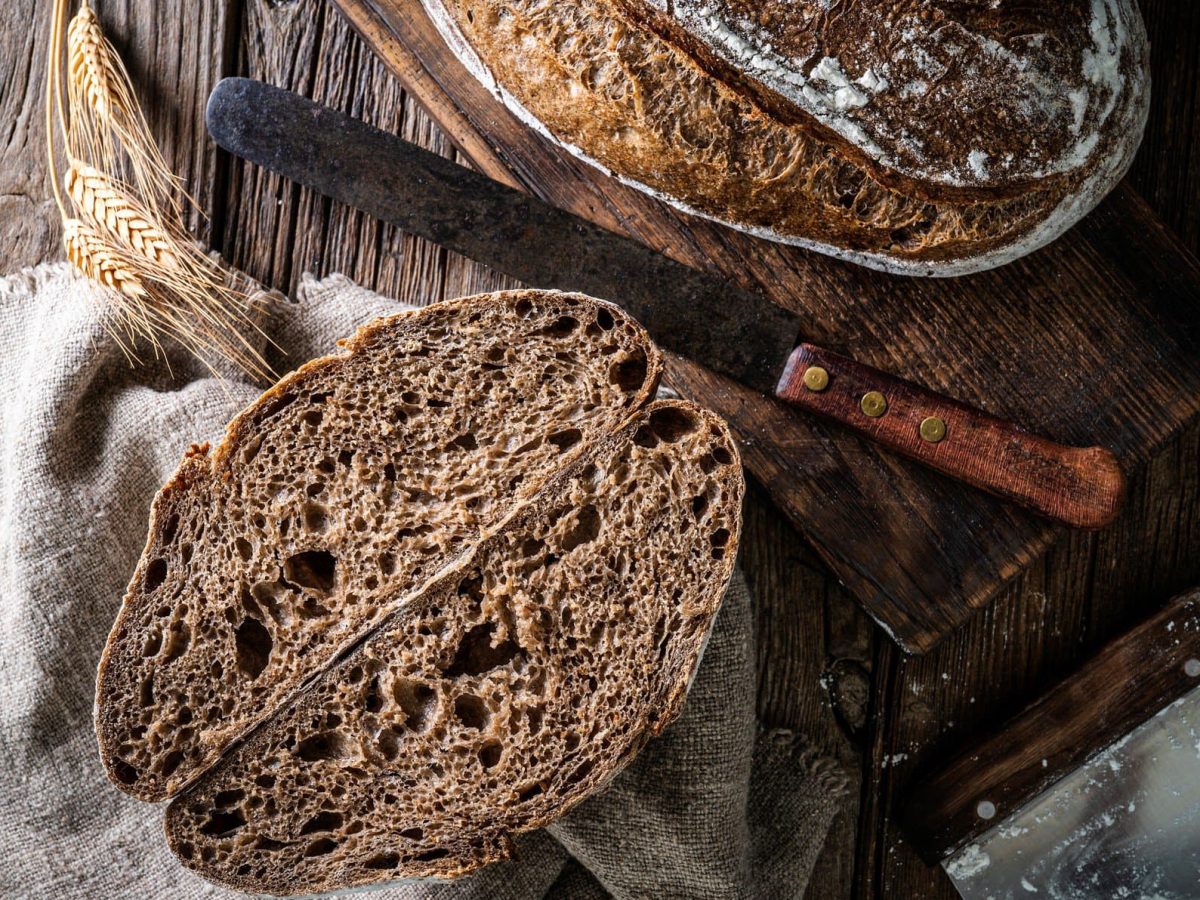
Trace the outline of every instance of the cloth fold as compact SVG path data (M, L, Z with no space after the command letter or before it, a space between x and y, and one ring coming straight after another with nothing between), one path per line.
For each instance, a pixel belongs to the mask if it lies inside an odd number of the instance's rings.
M132 800L108 784L98 758L92 723L94 669L142 546L151 499L191 443L219 440L227 421L261 392L229 371L220 379L173 345L142 366L132 368L108 332L115 324L101 292L63 263L28 270L0 281L0 556L7 578L0 606L0 819L0 895L33 898L236 897L182 869L162 837L161 809ZM607 787L549 828L520 837L515 857L454 883L414 883L381 888L380 900L541 900L545 898L801 898L846 784L844 778L797 734L759 731L754 715L755 676L750 596L739 572L732 583L683 714ZM407 308L336 276L318 281L306 275L295 302L268 300L266 330L286 356L265 350L280 372L334 350L336 341L373 318Z

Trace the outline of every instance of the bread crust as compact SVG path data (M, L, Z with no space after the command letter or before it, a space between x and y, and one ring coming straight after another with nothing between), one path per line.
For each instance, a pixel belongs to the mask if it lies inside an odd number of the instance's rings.
M911 55L937 51L950 25L988 47L1029 47L1028 28L1044 28L1042 43L1064 48L1063 54L1028 51L1045 68L1038 83L1053 90L1040 114L997 126L999 87L978 70L1001 65L977 45L962 73L937 88L966 100L952 115L896 91L871 96L858 117L823 115L737 68L660 7L642 0L514 0L422 0L427 11L460 61L522 119L580 157L677 207L771 239L804 246L870 266L907 274L952 275L994 267L1050 242L1090 210L1124 174L1138 145L1148 109L1147 47L1141 18L1129 0L1070 0L1057 24L1018 4L931 3L838 5L844 11L786 35L810 61L819 53L844 53L847 66L900 65L879 42L853 40L885 7L916 19ZM1109 88L1083 98L1078 72L1101 71ZM820 4L797 2L761 6L810 12ZM744 3L708 3L732 16ZM1110 41L1106 67L1097 62L1104 41ZM809 78L808 85L831 89L829 80ZM866 88L848 81L845 89L862 96ZM909 149L921 141L923 165ZM836 82L841 63L823 72Z
M519 305L522 301L579 304L594 311L607 310L619 327L628 329L634 345L645 355L645 376L630 401L630 410L642 409L654 396L663 368L662 355L641 326L615 304L582 295L555 291L519 290L472 296L376 320L360 328L353 336L338 343L342 352L308 362L269 389L230 422L222 439L212 451L207 444L192 446L152 504L147 543L130 583L103 651L97 673L94 720L101 760L112 783L127 793L153 803L173 796L201 775L228 746L249 732L272 711L265 707L224 735L189 772L185 766L169 776L133 772L119 750L130 737L121 727L122 717L135 702L130 670L141 651L133 645L139 635L135 618L157 602L145 589L151 565L163 555L164 535L171 529L168 523L188 506L204 505L218 484L234 484L238 478L238 461L280 402L303 391L320 377L333 376L357 355L369 350L400 322L436 323L494 304ZM362 634L345 634L340 640L341 647L351 646ZM523 490L524 499L535 493L540 480L530 481ZM297 682L278 702L284 702L303 686ZM333 652L325 662L328 666L338 654ZM554 470L545 473L542 480L553 476Z

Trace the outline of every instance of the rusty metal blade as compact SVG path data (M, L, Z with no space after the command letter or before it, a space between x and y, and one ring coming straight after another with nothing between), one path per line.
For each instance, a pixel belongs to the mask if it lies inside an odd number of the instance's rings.
M618 303L642 323L661 346L771 395L802 326L799 317L762 297L678 263L645 246L465 168L385 132L294 93L252 79L228 78L218 83L209 99L205 120L214 139L224 149L330 197L514 277L532 287L579 291Z

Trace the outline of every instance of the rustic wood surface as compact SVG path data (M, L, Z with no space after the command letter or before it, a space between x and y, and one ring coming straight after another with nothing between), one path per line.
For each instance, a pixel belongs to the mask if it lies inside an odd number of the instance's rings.
M1190 591L1105 647L1081 668L1014 717L947 763L944 768L914 787L900 816L906 834L924 858L935 862L943 859L1015 813L1048 788L1200 685L1200 671L1194 669L1200 656L1200 593ZM995 812L985 820L976 813L980 802L991 802Z
M806 339L969 402L1062 443L1108 446L1132 473L1200 411L1200 366L1190 338L1200 327L1200 268L1173 248L1173 240L1130 189L1121 190L1049 252L1033 254L1002 270L958 279L898 278L754 238L689 217L616 182L555 147L518 121L453 57L417 0L335 0L358 30L411 89L414 97L487 174L524 185L530 192L612 229L624 231L676 258L754 288L796 313L807 326ZM669 366L668 376L682 392L722 413L737 434L746 466L868 612L909 652L924 652L968 618L1058 535L1046 522L895 456L837 426L806 417L683 361ZM997 481L990 453L982 465Z
M1192 426L1132 480L1126 510L1113 527L1099 534L1065 534L1005 589L1000 598L925 657L908 659L879 631L757 486L748 500L743 562L755 591L760 672L759 713L765 723L804 730L852 774L858 787L846 800L807 894L812 898L955 898L943 873L924 864L897 831L895 815L914 774L1016 710L1078 665L1108 639L1133 625L1175 593L1200 581L1200 427ZM505 284L480 268L215 152L201 130L204 98L221 74L246 74L297 89L452 157L451 146L324 0L214 0L199 4L95 0L103 21L128 62L171 163L184 175L210 218L194 222L198 233L251 273L284 291L294 287L302 271L340 272L394 296L424 302ZM43 160L41 108L45 2L14 0L0 8L0 265L4 272L62 256ZM1193 252L1200 247L1200 5L1143 0L1154 48L1156 89L1149 136L1129 181Z

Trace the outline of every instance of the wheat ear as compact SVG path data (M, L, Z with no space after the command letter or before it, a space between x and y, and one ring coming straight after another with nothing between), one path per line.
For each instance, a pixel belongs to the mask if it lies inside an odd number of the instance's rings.
M128 176L154 215L181 218L180 200L182 185L163 159L136 98L128 73L118 53L104 35L99 20L84 0L67 28L67 83L73 122L68 135L68 151L73 157L95 159L98 168L114 173L122 172L120 149L127 158Z
M77 218L66 218L63 223L63 238L69 260L87 276L133 300L143 301L149 297L141 280L129 267L119 254L113 251L105 239L93 227Z
M169 335L212 368L207 358L214 355L226 358L256 378L270 378L274 373L244 331L257 328L249 316L251 298L231 286L231 272L196 246L182 219L182 202L191 201L163 160L138 103L127 72L86 0L66 26L67 0L53 0L46 100L47 152L55 199L62 217L67 257L83 274L107 288L118 318L105 326L132 361L136 343L142 338L161 356L160 335ZM55 140L55 123L64 140L69 166L60 188ZM64 70L64 29L67 44Z
M173 240L160 228L153 223L151 214L132 200L126 192L114 186L109 176L93 167L75 160L68 169L66 177L66 189L76 208L97 224L116 237L129 249L157 265L174 269L180 267Z

